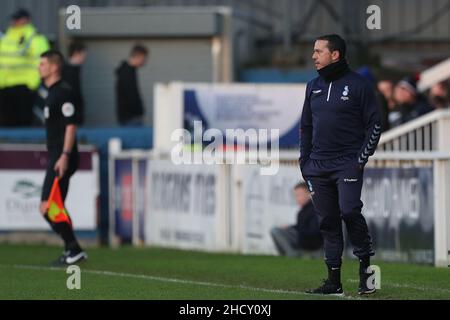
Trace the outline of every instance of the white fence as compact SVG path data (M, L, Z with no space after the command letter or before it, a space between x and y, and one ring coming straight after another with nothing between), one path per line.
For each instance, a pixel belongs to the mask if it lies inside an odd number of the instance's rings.
M118 230L134 243L201 250L237 252L249 254L275 254L274 246L270 237L270 229L274 226L294 223L297 210L291 192L294 185L301 180L297 151L279 153L279 158L271 160L279 166L278 174L271 176L259 175L263 163L240 165L236 164L198 165L174 165L165 147L151 152L133 151L124 152L117 148L110 148L110 192L111 196L110 234L112 240L117 239L116 234ZM424 263L432 263L437 266L449 266L450 234L450 133L450 111L436 111L383 134L377 151L367 165L362 198L365 204L363 210L374 238L379 259ZM129 172L123 175L116 169L127 165ZM128 164L119 164L120 159L128 159ZM119 184L117 175L121 176Z
M433 197L434 219L434 255L435 264L441 266L449 265L450 245L450 110L437 110L408 123L404 124L385 133L381 137L375 158L370 164L375 167L389 167L397 165L412 167L430 166L433 170Z
M133 243L188 249L229 252L239 252L247 254L276 254L270 235L270 229L274 226L294 223L297 209L291 194L293 186L301 179L297 164L298 152L280 152L279 172L273 176L260 175L261 164L249 165L222 164L218 165L174 165L167 155L129 151L123 154L118 153L110 159L129 157L134 163L146 158L147 166L146 183L143 191L138 183L130 183L133 187L132 195L144 194L147 201L144 206L145 219L140 218L141 211L133 209ZM378 258L385 260L426 263L432 263L438 266L447 266L449 262L448 252L450 245L448 232L449 228L450 196L448 183L450 176L450 153L435 152L429 153L394 153L378 152L369 163L366 170L363 194L365 205L363 210L377 245ZM144 233L138 237L139 221L144 224ZM116 221L113 199L111 210L111 221ZM134 196L134 203L140 202ZM138 175L133 170L132 176ZM111 195L118 194L112 190Z
M0 144L0 231L44 231L49 230L49 226L39 213L40 198L47 162L47 153L46 146L42 144ZM71 215L76 230L93 231L97 229L97 204L99 193L99 165L98 154L93 146L80 145L80 166L76 173L71 179L69 192L65 203L67 209Z
M437 110L423 116L413 121L409 122L390 130L382 134L377 150L388 152L409 152L450 151L450 110Z

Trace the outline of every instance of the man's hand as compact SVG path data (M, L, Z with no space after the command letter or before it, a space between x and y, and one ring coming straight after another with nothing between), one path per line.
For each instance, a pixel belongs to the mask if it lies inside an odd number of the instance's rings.
M45 215L45 214L47 211L47 203L48 205L47 201L42 201L39 208L41 214L44 215Z
M61 179L65 173L68 167L68 157L66 153L62 154L56 163L54 167L54 169L58 174L58 175Z

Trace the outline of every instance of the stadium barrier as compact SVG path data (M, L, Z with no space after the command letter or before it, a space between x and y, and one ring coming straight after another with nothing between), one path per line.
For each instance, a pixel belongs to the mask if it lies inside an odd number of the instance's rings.
M99 240L103 245L108 243L109 228L108 224L109 220L109 205L110 201L109 197L108 166L108 143L111 138L119 138L121 141L122 149L151 149L153 146L153 128L149 127L114 127L110 128L81 128L77 129L77 136L79 143L94 146L98 156L99 196L97 204L99 213L97 218L98 228L95 237L91 237ZM11 144L45 144L45 128L8 128L6 129L0 129L0 143Z
M145 152L138 150L121 151L119 147L110 146L110 179L111 194L117 197L112 199L110 215L111 237L117 236L117 223L124 224L123 217L128 217L128 231L134 243L188 249L256 254L276 254L270 235L270 229L274 226L293 223L298 209L293 201L292 188L301 178L298 168L298 151L280 151L278 160L279 172L272 176L262 176L259 169L268 165L261 161L256 164L176 165L171 161L170 153L156 150ZM444 135L448 134L449 113L437 111L382 135L380 147L365 169L365 179L362 197L365 205L363 209L374 239L379 258L383 260L433 264L437 266L449 265L450 195L450 152ZM118 184L113 161L129 160L128 177ZM428 134L434 137L431 144L424 143ZM117 195L129 200L127 205L118 200ZM146 170L140 169L139 163L146 163ZM131 185L131 193L122 189ZM129 208L117 210L117 206ZM252 157L246 153L247 161Z
M146 186L147 164L150 157L150 151L139 149L122 150L122 140L119 138L111 138L108 144L108 183L109 203L108 207L109 211L108 236L110 245L115 246L124 243L131 243L135 245L141 244L144 238L143 229L143 224L145 212Z
M130 205L120 205L130 208L131 234L135 235L133 243L185 249L228 252L238 252L246 254L277 254L269 233L272 227L294 223L297 210L292 194L292 188L301 179L298 167L298 154L294 151L280 152L279 171L275 176L260 175L261 164L175 165L167 154L153 152L127 151L122 154L119 150L113 159L126 159L135 165L131 166L130 177L142 176L138 168L139 161L147 160L146 183L136 183L137 177L127 183L132 189L131 194L124 197L131 200ZM378 252L377 257L382 260L434 264L438 266L448 266L448 236L449 190L447 184L450 177L450 153L435 152L424 154L414 154L377 152L366 168L362 198L364 202L363 212L366 217ZM124 194L123 186L114 181L112 195ZM113 209L111 213L111 223L119 221L117 217L119 211ZM351 246L346 250L351 257ZM116 206L121 204L115 200Z
M39 213L41 190L47 164L47 153L45 144L23 144L1 143L0 148L0 232L45 231L50 230L48 225ZM98 154L93 145L80 145L80 165L76 175L71 179L70 191L66 200L66 207L68 211L73 213L71 217L76 231L86 231L97 232L99 184L99 163Z
M413 167L430 168L433 177L432 184L433 188L429 202L433 209L434 231L434 264L438 266L450 266L450 142L450 110L436 110L419 118L388 131L382 135L373 163L374 167L391 167L401 163L405 166Z

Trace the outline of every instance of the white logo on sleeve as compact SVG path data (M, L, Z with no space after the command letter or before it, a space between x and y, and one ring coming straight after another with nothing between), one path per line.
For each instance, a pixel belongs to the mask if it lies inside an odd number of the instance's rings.
M44 118L47 119L48 119L50 115L49 108L48 106L45 106L43 111L44 113Z
M74 114L75 110L75 108L73 104L69 102L67 102L62 105L62 112L65 117L70 117Z

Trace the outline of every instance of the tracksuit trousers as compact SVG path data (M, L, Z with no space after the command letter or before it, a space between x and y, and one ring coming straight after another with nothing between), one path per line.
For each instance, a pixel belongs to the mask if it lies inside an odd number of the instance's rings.
M360 259L366 257L374 255L371 238L368 229L366 221L361 212L363 205L361 199L361 194L363 182L363 174L364 168L360 169L355 155L351 155L329 160L321 160L309 159L301 168L303 176L307 183L315 209L319 217L319 222L320 228L324 241L325 261L328 266L334 268L340 268L342 263L342 257L344 246L344 242L342 226L342 219L345 223L349 239L354 249L352 253Z

